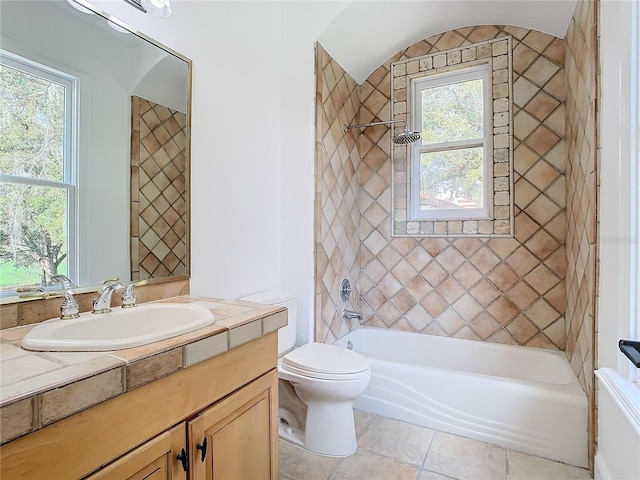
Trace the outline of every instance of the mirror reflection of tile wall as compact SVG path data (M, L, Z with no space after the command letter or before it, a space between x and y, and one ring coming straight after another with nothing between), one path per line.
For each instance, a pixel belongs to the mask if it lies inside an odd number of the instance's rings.
M140 97L132 96L131 169L131 280L163 277L187 273L186 238L186 115Z

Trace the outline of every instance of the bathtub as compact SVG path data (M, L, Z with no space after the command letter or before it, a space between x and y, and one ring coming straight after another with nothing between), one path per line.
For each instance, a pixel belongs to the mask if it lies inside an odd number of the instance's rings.
M371 363L372 374L369 386L353 406L358 409L491 443L523 452L583 467L587 467L587 399L563 353L546 350L367 327L360 327L337 340L334 344L352 349L367 356Z

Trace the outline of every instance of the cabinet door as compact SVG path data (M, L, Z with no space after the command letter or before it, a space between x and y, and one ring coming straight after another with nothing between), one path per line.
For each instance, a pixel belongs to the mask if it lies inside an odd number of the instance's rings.
M277 372L275 369L221 400L203 412L188 424L190 469L190 480L277 480L279 475L278 457L277 408Z
M102 468L93 474L85 478L85 480L186 480L186 474L176 457L186 444L186 429L184 423L155 437L132 451L121 458Z

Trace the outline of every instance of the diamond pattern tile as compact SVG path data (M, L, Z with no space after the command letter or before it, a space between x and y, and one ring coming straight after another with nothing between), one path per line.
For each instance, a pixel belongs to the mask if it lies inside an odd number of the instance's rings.
M475 284L482 278L482 273L470 263L467 262L460 267L453 275L453 276L465 289L469 289Z
M139 214L131 216L131 245L139 250L132 255L131 279L146 279L186 273L186 210L186 184L184 177L186 166L185 148L186 140L186 115L142 98L133 96L132 101L132 139L139 138L139 143L132 142L132 164L131 187L132 211ZM140 159L139 166L134 166L136 157Z
M565 54L567 72L564 79L551 78L545 86L545 91L551 95L565 84L566 194L566 257L566 298L562 298L559 285L546 295L546 304L538 306L538 310L558 311L558 303L565 300L564 318L554 321L545 317L549 324L545 329L550 339L564 329L566 337L565 352L583 388L587 392L590 405L589 448L590 455L595 449L595 430L593 422L595 408L593 399L595 359L595 328L597 279L596 264L597 241L593 233L596 222L598 174L600 170L596 153L598 147L596 129L598 123L597 100L598 69L597 38L597 2L585 1L577 4L567 32ZM552 151L546 154L547 161L556 165L561 159ZM553 262L553 255L548 266L553 272L563 271L562 266ZM558 240L557 225L550 225L545 229ZM562 324L554 329L556 323Z
M316 189L318 212L316 226L317 287L316 296L324 299L316 320L316 340L328 342L353 325L335 319L347 305L338 298L339 272L347 272L361 297L349 304L364 314L363 324L425 333L557 349L565 346L564 314L567 301L564 279L568 274L564 238L579 246L582 236L568 234L562 194L565 172L563 111L570 115L578 109L565 104L564 40L518 27L478 26L447 32L415 43L376 69L362 85L358 86L319 45L317 49L317 83L318 139ZM391 128L384 125L343 132L342 125L389 120L392 90L396 101L403 102L407 91L391 88L391 62L423 56L463 45L470 47L458 51L467 58L492 54L471 44L513 34L514 114L515 238L391 237L391 217L398 208L392 196L391 175L407 175L390 163ZM419 69L418 61L396 65L409 69ZM584 258L586 250L577 248L572 258ZM447 62L453 60L445 55L425 58ZM436 222L431 223L432 232L446 231ZM580 299L579 287L573 295L576 302ZM354 231L347 232L349 220Z

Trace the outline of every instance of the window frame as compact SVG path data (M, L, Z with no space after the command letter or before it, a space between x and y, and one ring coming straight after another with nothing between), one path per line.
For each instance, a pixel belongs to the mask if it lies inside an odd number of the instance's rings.
M638 58L640 51L640 8L636 2L631 7L630 24L631 38L629 77L629 135L630 194L629 211L629 226L630 230L629 253L630 260L629 305L630 314L629 323L629 337L640 342L640 299L637 293L640 288L640 167L637 161L640 157L640 76L638 72L640 65ZM640 389L640 369L628 364L628 379L635 384Z
M513 238L515 234L514 156L513 73L513 37L509 34L478 42L444 50L433 47L429 53L420 56L404 58L390 63L390 81L391 119L406 122L410 129L412 117L411 82L413 78L450 72L465 67L488 64L491 77L492 149L491 153L493 162L489 174L492 178L493 196L491 200L493 207L488 218L424 219L412 219L410 210L411 178L411 147L407 145L396 145L389 136L391 163L391 194L392 198L391 233L393 238L466 237L478 237Z
M76 76L66 73L43 64L12 53L6 50L0 49L0 66L6 66L60 85L65 89L63 137L63 177L61 181L4 174L0 174L0 183L20 185L30 185L61 189L66 192L67 202L66 220L65 224L67 243L67 254L66 258L67 268L66 276L74 282L78 282L78 221L78 163L79 141L79 80Z
M493 209L493 185L492 178L493 167L492 144L493 130L492 119L491 74L490 64L488 62L478 65L470 66L439 74L427 75L411 79L412 117L412 125L421 130L422 126L422 92L428 89L481 79L483 88L483 136L475 139L453 141L431 144L417 142L411 146L410 205L410 219L421 220L425 219L434 220L490 219ZM431 153L456 150L477 147L483 147L483 208L463 208L420 210L420 158L423 153Z

